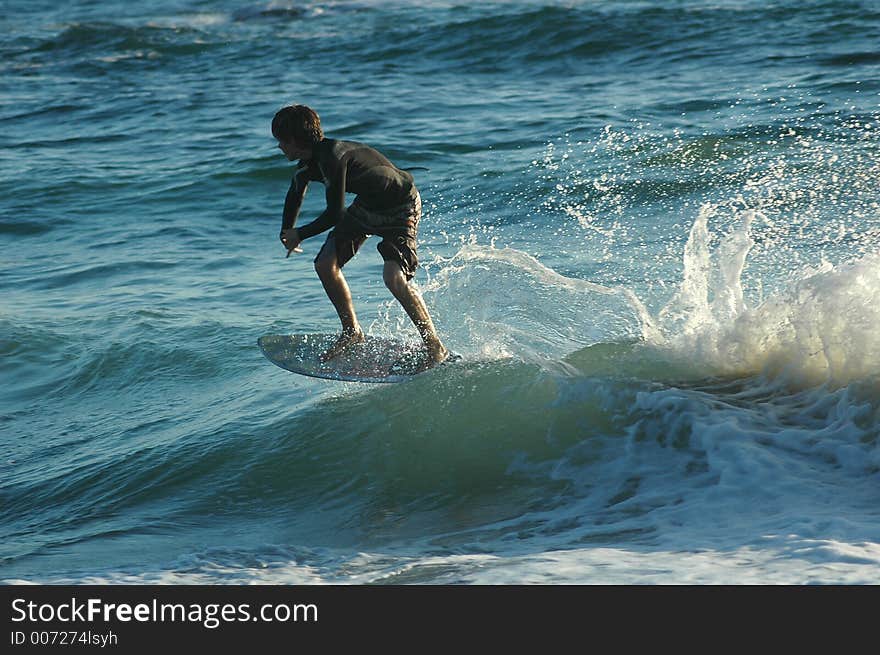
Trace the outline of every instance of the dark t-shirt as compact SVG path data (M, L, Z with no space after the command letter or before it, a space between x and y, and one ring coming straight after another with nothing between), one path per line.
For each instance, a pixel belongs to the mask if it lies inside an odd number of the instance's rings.
M381 212L399 207L410 200L415 187L412 175L398 168L378 151L362 143L329 139L324 139L314 148L312 158L307 161L300 161L288 192L284 208L282 230L294 227L310 180L325 183L327 208L312 222L298 229L300 239L309 238L337 224L345 213L345 193L356 194L355 202L371 211Z

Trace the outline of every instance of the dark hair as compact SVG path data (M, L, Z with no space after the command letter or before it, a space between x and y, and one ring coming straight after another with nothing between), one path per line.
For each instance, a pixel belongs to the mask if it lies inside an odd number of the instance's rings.
M323 133L319 116L315 111L304 105L291 105L283 108L276 113L272 122L272 135L280 141L288 142L295 141L299 146L308 147L318 144L323 138Z

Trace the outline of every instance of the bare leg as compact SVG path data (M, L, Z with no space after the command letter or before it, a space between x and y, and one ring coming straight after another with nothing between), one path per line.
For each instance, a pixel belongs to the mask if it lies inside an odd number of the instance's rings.
M385 261L383 273L384 283L403 307L417 329L426 346L430 358L433 363L439 363L445 360L450 354L440 340L423 299L417 290L409 284L399 264L394 261Z
M364 334L357 320L349 287L338 265L335 246L334 242L330 241L325 244L315 263L315 268L326 292L336 310L342 325L342 333L336 343L320 356L322 361L327 361L338 355L351 344L364 342Z

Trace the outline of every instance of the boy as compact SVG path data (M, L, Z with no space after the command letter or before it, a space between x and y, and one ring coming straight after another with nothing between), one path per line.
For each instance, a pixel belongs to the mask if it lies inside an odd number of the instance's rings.
M402 306L414 324L425 344L431 365L444 361L450 355L439 338L421 295L409 284L418 265L416 250L417 227L421 214L421 199L411 174L396 167L381 153L364 144L324 138L319 116L308 106L294 105L280 109L272 120L272 133L288 160L299 160L284 206L280 238L288 252L299 251L300 242L333 227L315 260L315 267L324 289L336 310L342 325L342 332L336 342L322 356L323 362L332 359L350 345L364 341L364 335L355 313L349 288L341 270L347 261L352 258L369 235L378 235L383 238L377 247L384 260L383 276L385 284ZM325 185L327 207L313 222L301 227L294 227L309 181L321 181ZM345 192L357 194L349 208L345 206Z

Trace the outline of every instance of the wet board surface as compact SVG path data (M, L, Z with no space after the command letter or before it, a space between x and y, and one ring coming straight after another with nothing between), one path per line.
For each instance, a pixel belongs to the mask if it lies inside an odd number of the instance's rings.
M266 358L277 366L292 372L308 376L334 380L376 383L404 382L427 369L427 353L421 343L408 343L390 338L367 336L363 343L352 345L328 362L322 362L319 357L338 339L338 334L295 334L291 335L264 335L258 339L258 344Z

